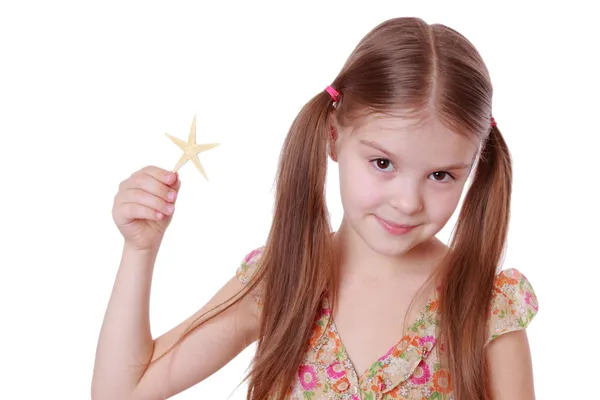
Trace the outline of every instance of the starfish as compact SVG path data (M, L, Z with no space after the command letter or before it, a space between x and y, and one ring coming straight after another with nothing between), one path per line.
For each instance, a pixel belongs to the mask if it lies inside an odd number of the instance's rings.
M185 164L190 159L207 181L208 179L207 175L197 156L198 153L211 149L219 145L218 143L208 144L196 144L196 115L194 115L187 143L166 133L165 133L184 153L178 161L172 171L175 172Z

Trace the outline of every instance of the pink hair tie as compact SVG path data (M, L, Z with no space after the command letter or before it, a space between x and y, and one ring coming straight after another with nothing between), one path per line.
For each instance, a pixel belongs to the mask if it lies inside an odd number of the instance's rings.
M333 87L329 86L327 86L325 90L328 92L334 101L335 102L339 101L340 100L340 96L339 92L334 89Z
M497 125L497 124L494 118L492 116L491 119L491 127L496 127Z

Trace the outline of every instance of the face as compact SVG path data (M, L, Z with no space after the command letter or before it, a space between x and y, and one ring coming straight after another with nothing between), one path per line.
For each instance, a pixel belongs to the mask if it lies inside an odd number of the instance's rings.
M444 227L456 209L478 149L478 143L472 138L465 137L449 130L436 120L423 126L411 126L412 121L396 117L378 115L367 117L360 126L338 130L332 158L339 164L341 198L344 210L343 229L349 230L351 235L357 235L374 251L384 256L397 257L430 240ZM398 225L414 226L408 230L402 229Z

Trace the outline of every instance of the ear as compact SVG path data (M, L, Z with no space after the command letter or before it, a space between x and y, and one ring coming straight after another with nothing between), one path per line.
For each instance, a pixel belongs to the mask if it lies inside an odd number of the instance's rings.
M333 123L331 123L329 128L330 132L329 139L329 155L334 162L337 162L337 151L336 144L338 136L337 131L338 130L334 127Z

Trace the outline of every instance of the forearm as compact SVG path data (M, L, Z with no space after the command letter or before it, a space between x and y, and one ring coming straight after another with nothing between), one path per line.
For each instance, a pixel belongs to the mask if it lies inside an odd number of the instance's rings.
M100 334L98 343L92 383L92 395L94 400L127 398L137 385L145 370L145 364L150 361L153 353L153 340L150 328L149 309L151 285L153 272L157 251L137 251L125 245L123 249L122 257L105 315Z

